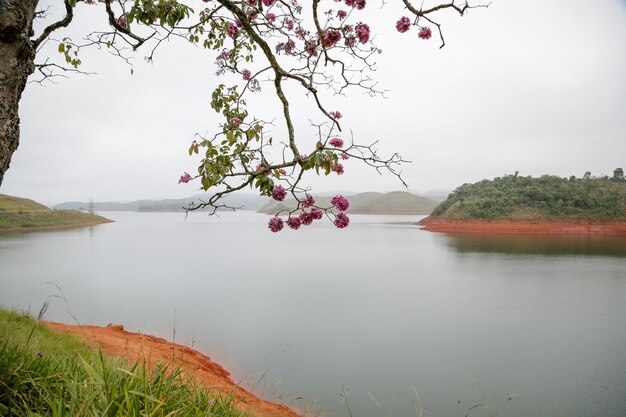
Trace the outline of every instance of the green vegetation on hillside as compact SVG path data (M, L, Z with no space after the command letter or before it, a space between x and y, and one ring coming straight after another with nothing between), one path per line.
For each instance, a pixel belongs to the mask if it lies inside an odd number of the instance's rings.
M69 417L74 416L188 416L243 417L242 413L235 410L233 399L199 387L176 370L167 370L163 367L148 369L141 361L130 367L118 360L107 357L71 336L58 334L25 315L0 309L0 416L30 417L37 416Z
M347 212L366 213L406 213L425 214L430 213L437 204L434 200L407 192L401 191L387 193L367 192L350 196L346 196L350 203L350 207ZM281 202L272 201L259 210L259 212L270 214L274 214L284 210L293 210L296 206L295 200L292 199ZM315 195L316 205L322 207L330 207L331 196L324 197Z
M80 212L73 210L51 210L47 207L32 200L14 197L0 194L0 231L43 230L95 225L111 221L103 217L92 214Z
M436 207L432 214L433 217L451 219L520 220L561 219L599 221L603 220L622 221L626 220L626 184L621 169L616 169L613 177L594 178L587 172L583 178L572 177L568 179L547 175L537 178L508 175L490 180L485 180L472 184L464 184L452 192L447 199Z

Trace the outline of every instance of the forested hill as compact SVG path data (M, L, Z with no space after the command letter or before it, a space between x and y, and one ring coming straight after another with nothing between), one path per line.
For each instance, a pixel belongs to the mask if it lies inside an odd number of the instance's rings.
M472 184L464 184L452 192L447 199L436 207L430 217L434 218L451 219L520 220L563 219L598 221L607 220L626 221L626 183L622 169L617 168L612 177L593 178L588 172L583 178L571 177L567 179L555 176L545 175L538 178L509 175L491 180L485 180Z

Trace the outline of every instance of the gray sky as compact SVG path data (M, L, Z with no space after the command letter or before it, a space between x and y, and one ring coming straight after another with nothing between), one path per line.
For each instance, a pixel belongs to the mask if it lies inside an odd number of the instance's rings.
M379 139L381 154L397 152L414 163L405 166L402 173L411 190L452 189L462 184L520 171L520 175L583 175L586 170L596 175L611 174L615 167L626 167L626 0L494 0L489 9L478 9L461 18L448 14L443 20L447 46L440 50L437 40L421 41L413 31L402 35L395 31L395 21L404 14L398 5L389 4L380 10L377 1L369 0L363 20L369 23L383 52L379 57L376 77L382 87L389 90L387 98L369 98L356 89L345 97L328 97L329 108L343 112L343 127L353 132L356 141L367 143ZM134 72L102 50L83 54L84 70L99 72L93 76L76 76L43 86L28 84L21 103L22 139L0 191L52 204L70 200L123 200L188 196L197 192L198 184L176 184L183 171L196 172L196 161L186 154L195 133L211 133L220 121L209 105L211 92L218 83L228 81L215 77L214 53L175 41L160 50L153 65L143 62L144 51L137 52ZM308 177L316 192L341 191L387 191L403 189L392 175L381 176L350 159L343 176ZM98 8L79 5L75 25L70 33L76 40L96 25ZM313 135L305 98L293 99L302 110L296 125L299 136ZM276 107L276 98L270 94L253 98L252 102L261 103L267 120Z

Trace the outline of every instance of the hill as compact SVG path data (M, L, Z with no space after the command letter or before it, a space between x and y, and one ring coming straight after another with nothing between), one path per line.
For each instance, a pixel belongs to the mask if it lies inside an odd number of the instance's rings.
M32 200L0 194L0 232L5 231L17 231L40 230L56 229L87 226L91 226L104 223L112 221L103 217L91 214L79 212L74 210L52 210L45 206Z
M350 202L350 207L348 212L352 213L371 214L383 213L388 214L429 214L438 203L430 199L407 192L400 191L386 193L370 192L361 193L346 197ZM259 210L261 213L274 214L283 210L292 210L296 207L296 203L294 199L290 199L282 202L271 201ZM321 207L326 207L331 206L330 202L331 196L315 196L316 204Z
M626 180L606 177L593 178L588 175L583 179L572 177L568 179L555 176L545 175L538 178L508 175L490 180L485 180L472 184L464 184L452 192L447 199L436 207L432 214L432 218L439 218L465 220L475 219L488 220L534 220L551 219L585 221L626 221Z
M190 197L178 199L158 199L152 200L146 199L127 202L80 202L76 201L72 202L66 202L53 206L53 209L66 210L71 209L85 211L90 207L97 211L120 211L143 212L181 212L192 203L197 203L208 200L207 194L199 194ZM262 197L252 194L242 194L234 196L228 196L223 202L228 205L246 210L255 210L263 206L268 201L267 197Z

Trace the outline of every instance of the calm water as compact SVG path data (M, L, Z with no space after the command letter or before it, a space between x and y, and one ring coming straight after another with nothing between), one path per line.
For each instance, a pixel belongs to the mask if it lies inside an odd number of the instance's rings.
M46 317L51 320L100 324L123 323L128 330L152 333L191 345L210 354L248 388L296 407L332 415L362 417L415 415L416 391L424 408L435 417L465 416L472 406L482 401L500 409L499 416L568 417L626 417L626 239L576 237L572 239L529 237L450 236L422 231L410 224L418 219L406 216L353 216L350 228L341 230L322 224L296 232L270 233L265 227L267 216L243 212L212 217L169 213L103 213L117 222L86 229L56 232L0 235L0 305L37 310L46 299L52 303ZM487 415L485 408L474 408L470 416Z

